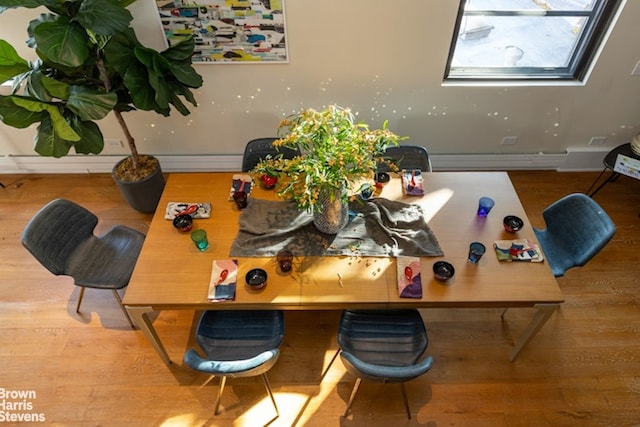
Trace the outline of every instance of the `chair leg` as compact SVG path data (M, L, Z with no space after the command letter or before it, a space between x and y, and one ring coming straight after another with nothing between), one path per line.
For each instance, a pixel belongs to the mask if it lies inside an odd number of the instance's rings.
M119 305L125 316L129 322L133 330L136 328L125 307L123 306L122 301L119 294L117 290L113 289L113 293Z
M400 384L401 390L402 395L405 406L406 411L407 413L408 419L411 419L411 414L406 391L405 384L401 382Z
M358 390L362 381L362 379L361 378L357 378L351 393L349 401L344 414L343 416L346 417L351 407Z
M80 311L80 307L84 294L86 288L84 287L80 287L80 293L79 295L76 309L76 313L79 313Z
M226 383L226 376L221 376L218 394L215 406L214 415L218 415L219 411L219 406L222 394L223 394L224 387Z
M206 382L202 384L201 388L205 387L209 382L215 378L215 375L210 375Z
M266 373L263 373L261 376L263 380L266 389L270 397L276 412L277 416L280 416L279 411L270 386Z
M504 315L505 317L507 310L510 308L508 307L504 309L501 314L501 318L504 319Z

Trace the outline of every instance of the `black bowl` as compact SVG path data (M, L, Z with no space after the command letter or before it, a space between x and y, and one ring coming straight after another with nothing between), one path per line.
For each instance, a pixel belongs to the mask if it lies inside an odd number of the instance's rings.
M391 179L390 175L386 172L379 172L375 174L375 181L383 185L387 184L390 180Z
M186 214L182 214L184 215L179 215L174 218L173 221L173 226L178 230L182 232L187 232L191 230L193 223L193 219L190 215Z
M522 219L516 216L512 215L509 215L504 217L503 221L503 225L506 231L509 232L514 233L518 231L523 227L524 223Z
M246 282L251 288L256 290L261 289L265 287L267 283L267 274L265 270L258 268L256 268L251 270L246 274L245 278Z
M453 265L446 261L438 261L433 264L433 268L434 276L437 280L444 281L448 280L455 274L455 270Z

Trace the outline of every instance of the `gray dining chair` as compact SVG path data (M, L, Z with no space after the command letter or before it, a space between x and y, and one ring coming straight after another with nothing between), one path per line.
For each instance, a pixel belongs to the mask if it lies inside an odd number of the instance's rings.
M271 137L264 137L251 140L247 143L243 154L242 171L247 172L251 171L259 162L269 156L273 158L280 155L288 159L292 158L300 154L299 151L286 147L273 147L272 143L279 138Z
M427 150L425 147L418 145L400 145L398 146L392 146L387 148L383 157L392 161L400 170L405 169L418 169L424 172L432 172L432 167L430 158ZM379 163L377 168L378 172L389 172L392 170L387 163Z
M543 218L547 227L543 229L534 228L534 232L543 250L546 259L555 277L563 276L568 269L579 266L583 266L604 248L616 233L616 226L604 209L590 197L581 193L573 193L562 198L553 203L543 211Z
M404 383L425 373L431 368L433 361L431 356L421 358L428 346L428 335L422 318L417 309L402 309L398 310L344 310L339 323L338 334L339 353L347 371L357 377L344 414L345 418L352 406L362 380L387 383L400 383L401 390L407 415L411 420L411 414Z
M202 313L196 332L196 341L204 353L204 358L193 347L186 352L183 359L185 364L193 369L210 375L205 385L215 377L220 377L220 384L213 414L218 415L221 397L223 393L227 377L235 378L261 376L262 380L278 416L279 412L266 373L275 365L280 353L279 349L284 337L284 316L282 311L276 310L210 310Z
M95 236L94 230L98 222L97 216L83 207L71 201L59 198L51 201L39 210L32 218L23 231L21 239L23 246L46 268L53 274L71 276L80 290L76 310L79 312L85 289L89 288L113 290L113 294L131 326L135 327L122 303L118 290L125 288L128 284L144 241L145 235L133 229L118 224L101 236Z

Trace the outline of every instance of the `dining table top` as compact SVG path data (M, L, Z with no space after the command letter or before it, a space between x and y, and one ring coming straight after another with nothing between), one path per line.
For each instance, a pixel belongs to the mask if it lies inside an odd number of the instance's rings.
M530 221L506 172L435 172L423 174L425 195L419 197L403 195L401 180L395 176L376 196L420 205L427 221L445 255L421 258L423 298L400 298L397 286L396 257L363 257L356 252L352 255L311 257L295 254L291 273L281 273L274 257L230 257L230 249L239 229L239 217L242 213L229 198L233 176L239 173L223 172L203 173L171 173L149 228L146 239L123 300L125 307L146 306L156 309L241 309L262 308L287 309L397 308L407 307L512 307L563 302L563 296L547 263L499 261L493 249L493 241L526 238L536 241ZM211 203L211 214L209 218L194 219L192 227L206 230L209 238L209 249L199 252L187 233L179 232L165 216L165 208L169 202ZM238 278L235 300L214 302L207 299L213 260L231 258L238 259ZM244 283L245 274L252 268L262 268L268 273L267 286L256 292ZM446 282L434 280L431 267L437 260L446 260L455 266L455 276ZM469 243L479 240L488 250L476 265L467 261ZM524 220L524 227L515 234L506 232L502 221L505 215L516 215ZM496 204L486 218L476 215L478 199L482 196L490 196ZM249 197L278 200L273 190L267 190L255 185Z

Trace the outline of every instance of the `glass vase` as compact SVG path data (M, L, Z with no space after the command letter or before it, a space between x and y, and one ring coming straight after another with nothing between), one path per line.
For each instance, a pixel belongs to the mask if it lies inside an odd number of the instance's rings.
M313 214L313 223L320 232L327 234L337 234L348 222L348 202L344 196L347 190L343 189L331 189L321 190L317 202L317 206Z

